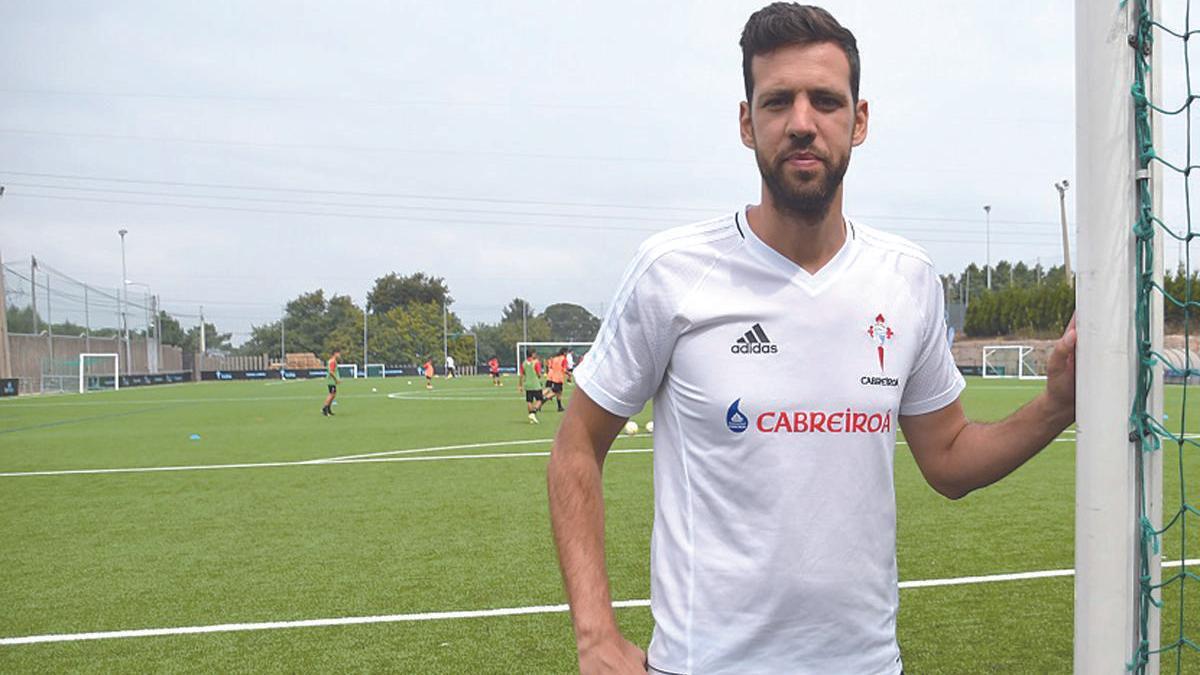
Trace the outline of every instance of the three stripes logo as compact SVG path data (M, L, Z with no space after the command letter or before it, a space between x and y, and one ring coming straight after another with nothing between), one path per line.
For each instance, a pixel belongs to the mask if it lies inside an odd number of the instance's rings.
M750 329L731 346L730 351L735 354L778 354L778 346L772 343L759 323L755 323Z

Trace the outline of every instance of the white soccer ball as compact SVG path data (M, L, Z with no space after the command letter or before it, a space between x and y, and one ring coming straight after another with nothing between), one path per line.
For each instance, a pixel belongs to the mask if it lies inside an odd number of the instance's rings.
M624 432L628 435L632 435L637 433L639 429L639 425L633 420L626 421L624 428Z
M646 423L646 431L649 433L653 433L654 428L654 424L652 420Z
M378 389L373 387L372 390L373 393L377 393Z

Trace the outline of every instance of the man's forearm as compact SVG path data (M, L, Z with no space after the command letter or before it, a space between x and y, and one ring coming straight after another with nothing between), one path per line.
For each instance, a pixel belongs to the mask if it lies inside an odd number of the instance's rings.
M952 497L961 497L972 491L994 483L1018 468L1050 443L1074 421L1074 409L1055 406L1044 392L1002 421L994 423L968 423L957 436L945 458L946 493Z
M618 635L612 607L604 555L604 511L601 469L591 450L561 448L564 442L580 442L579 438L569 439L559 438L550 461L547 472L550 513L564 583L570 604L577 641L580 645Z

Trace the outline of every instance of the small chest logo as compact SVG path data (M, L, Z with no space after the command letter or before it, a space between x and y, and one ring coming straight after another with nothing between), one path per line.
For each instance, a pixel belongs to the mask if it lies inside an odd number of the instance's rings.
M760 323L756 323L741 336L737 339L730 349L731 353L738 354L778 354L778 346L769 339Z
M742 433L746 431L749 426L749 420L738 408L741 399L739 398L732 403L727 410L726 419L726 423L729 430L735 433Z
M867 329L867 334L876 345L881 374L885 372L885 347L894 337L893 331L887 324L884 316L880 313L875 318L873 323Z

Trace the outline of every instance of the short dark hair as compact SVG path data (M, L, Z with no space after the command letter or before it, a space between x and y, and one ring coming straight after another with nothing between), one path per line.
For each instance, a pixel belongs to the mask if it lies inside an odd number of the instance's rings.
M753 57L769 53L781 47L793 45L806 45L829 42L839 46L846 56L850 67L850 87L853 101L858 101L860 74L860 59L854 35L840 24L829 12L820 7L789 2L774 2L751 15L744 27L740 41L743 57L742 64L747 103L751 101L754 84L751 63Z

